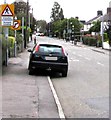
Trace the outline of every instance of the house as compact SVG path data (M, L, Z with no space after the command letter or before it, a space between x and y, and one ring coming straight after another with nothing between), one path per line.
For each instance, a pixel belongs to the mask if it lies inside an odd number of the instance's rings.
M100 11L97 11L97 16L96 16L85 23L84 27L84 31L89 31L89 29L93 26L93 22L99 20L103 15L102 11L98 10Z
M107 9L107 13L103 15L102 11L97 11L97 16L91 19L85 23L84 27L84 31L89 31L89 29L93 26L93 22L98 20L101 21L101 29L100 33L102 37L103 48L107 49L111 49L109 44L106 42L104 42L104 39L103 34L106 27L108 27L109 23L111 26L111 0L109 3L109 7Z
M103 15L102 11L98 10L100 11L97 11L97 16L91 19L85 23L84 27L84 31L89 31L89 29L93 26L93 22L98 20L105 23L103 24L106 25L107 25L108 22L111 22L111 0L109 3L109 7L107 9L107 13Z

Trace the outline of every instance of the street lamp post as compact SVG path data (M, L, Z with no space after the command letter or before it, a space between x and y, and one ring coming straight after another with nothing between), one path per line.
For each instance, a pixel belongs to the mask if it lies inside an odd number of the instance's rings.
M70 40L72 40L72 22L70 22ZM73 43L73 42L72 41L72 43Z
M72 44L74 41L74 25L72 25Z
M101 27L101 31L102 43L102 48L103 48L104 36L104 14L102 17Z
M67 32L66 39L66 43L69 39L69 22L67 18Z

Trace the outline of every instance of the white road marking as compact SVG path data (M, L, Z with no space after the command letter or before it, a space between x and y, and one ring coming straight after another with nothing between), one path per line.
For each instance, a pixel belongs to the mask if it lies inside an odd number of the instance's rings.
M81 60L75 59L72 61L79 62Z
M77 55L81 57L83 56L81 55Z
M69 61L76 61L74 62L78 61L77 62L81 60L70 58Z
M74 55L77 53L73 52Z
M99 65L103 66L105 65L99 62L96 63Z
M91 50L88 48L84 48L82 49Z
M66 120L65 117L63 110L58 97L53 85L51 80L49 76L47 77L48 79L48 81L52 91L56 104L58 109L59 115L59 116L61 119L62 120Z
M84 58L87 60L92 60L90 58L86 57Z

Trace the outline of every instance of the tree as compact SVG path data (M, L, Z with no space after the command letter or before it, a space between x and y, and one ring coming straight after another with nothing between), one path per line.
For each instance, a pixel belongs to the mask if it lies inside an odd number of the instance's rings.
M37 28L39 31L40 32L45 33L46 31L46 24L47 24L45 20L38 20L37 23Z
M63 20L64 18L63 11L62 7L59 14L60 18L60 20Z
M54 3L51 14L50 19L51 17L51 21L55 21L64 19L63 10L60 6L58 2L54 2Z
M101 23L98 19L98 21L93 22L93 26L91 27L89 31L91 32L89 33L94 32L100 32L101 24Z
M14 2L15 10L14 11L16 15L19 13L26 13L26 10L27 6L26 8L27 4L27 3L22 1L20 2L15 2L17 1ZM30 8L29 6L28 11Z
M63 31L66 31L67 35L70 29L71 31L73 25L74 27L74 32L76 36L79 34L80 34L80 29L82 26L82 25L78 19L76 18L72 18L68 19L64 18L63 20L59 20L52 22L47 26L50 26L46 28L48 28L51 29L46 31L51 31L52 35L52 36L56 35L56 37L62 38L63 36Z
M111 47L111 22L108 22L106 29L105 33L106 31L107 34L109 39L109 43Z

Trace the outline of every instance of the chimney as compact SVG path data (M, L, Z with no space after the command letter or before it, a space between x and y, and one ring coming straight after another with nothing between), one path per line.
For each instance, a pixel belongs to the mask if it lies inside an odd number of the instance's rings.
M108 20L110 20L111 22L111 7L107 8Z
M102 11L98 10L97 12L97 16L99 16L103 15Z
M79 17L77 16L74 18L79 19Z
M109 8L111 8L111 0L109 3Z

